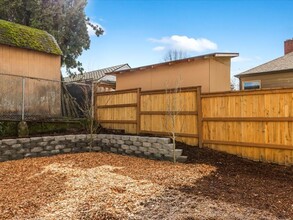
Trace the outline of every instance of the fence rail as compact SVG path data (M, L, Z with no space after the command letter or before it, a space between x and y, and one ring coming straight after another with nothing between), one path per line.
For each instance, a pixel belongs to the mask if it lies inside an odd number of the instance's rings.
M293 164L293 89L274 89L270 90L261 90L249 91L231 92L208 94L202 94L203 126L203 144L208 147L218 150L223 151L253 160L271 162L281 164Z
M151 134L169 136L170 132L169 116L176 115L176 126L173 128L179 140L192 145L199 145L199 139L198 130L200 130L198 120L198 103L200 91L200 87L193 87L189 88L184 88L174 93L174 89L149 91L142 92L138 89L110 92L97 93L95 99L95 118L105 127L111 129L120 129L124 130L128 133L145 134ZM168 101L172 100L176 96L175 111L168 111L166 108Z
M104 92L95 94L95 117L105 128L114 129L124 130L128 133L138 133L138 116L137 118L138 112L138 89L134 89L132 90L128 90L112 92Z
M146 91L141 91L137 89L122 91L99 93L95 95L96 108L95 115L96 119L100 121L104 127L114 129L122 129L129 133L140 133L170 136L170 131L164 127L164 122L168 116L168 112L166 108L168 97L177 95L179 100L177 104L174 108L177 113L177 121L176 134L182 142L192 145L205 146L216 150L223 151L253 160L270 162L289 165L293 163L293 89L272 89L248 91L207 93L201 94L200 87L183 88L178 92L166 92L166 90Z

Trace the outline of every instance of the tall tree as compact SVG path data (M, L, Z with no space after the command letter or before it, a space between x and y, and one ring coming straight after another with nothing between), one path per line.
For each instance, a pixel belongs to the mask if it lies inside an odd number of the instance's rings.
M76 59L82 54L83 50L89 49L90 45L90 40L86 25L88 25L95 30L96 36L99 36L103 34L103 29L97 25L90 22L89 18L86 17L84 10L87 4L87 0L0 0L0 19L6 20L44 30L53 35L58 43L63 53L62 61L62 65L66 67L68 73L72 74L72 69L77 69L81 72L83 71L82 64Z
M172 61L182 59L187 58L187 56L186 52L179 50L171 50L167 51L164 57L164 61Z

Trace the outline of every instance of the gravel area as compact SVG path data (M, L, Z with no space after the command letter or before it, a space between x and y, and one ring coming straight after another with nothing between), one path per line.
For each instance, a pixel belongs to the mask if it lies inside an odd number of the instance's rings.
M190 158L187 164L183 164L150 160L107 153L85 153L61 155L52 157L34 158L0 163L0 219L99 219L231 219L290 219L293 215L293 168L270 165L247 161L230 155L219 153L206 149L190 149L183 145L185 154Z

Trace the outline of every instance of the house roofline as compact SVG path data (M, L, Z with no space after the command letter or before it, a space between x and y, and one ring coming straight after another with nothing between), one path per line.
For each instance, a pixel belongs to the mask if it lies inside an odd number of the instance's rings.
M95 74L95 72L99 71L103 71L108 69L110 68L117 67L111 72L114 72L126 66L128 66L130 68L132 67L127 63L123 63L125 64L122 64L110 67L105 67L101 69L93 70L84 72L83 75L81 74L77 74L77 75L72 77L70 76L66 76L63 81L66 82L74 82L91 81L98 81L105 77L108 74L104 73L102 74L106 74L100 78L95 78L91 76L87 78L85 77L91 74ZM82 75L84 77L81 77Z
M271 74L284 73L293 71L293 68L289 69L278 70L272 71L258 72L243 74L239 73L241 74L234 75L235 77L240 78L244 76L244 77L249 76L254 76L267 74Z
M222 58L227 57L231 58L238 57L239 55L239 53L226 53L218 52L216 53L212 53L198 56L186 58L178 60L164 62L155 64L138 67L124 70L113 72L106 73L105 75L115 75L124 73L128 72L141 71L147 69L151 69L162 66L167 66L185 62L189 62L194 61L200 59L206 59L212 57Z

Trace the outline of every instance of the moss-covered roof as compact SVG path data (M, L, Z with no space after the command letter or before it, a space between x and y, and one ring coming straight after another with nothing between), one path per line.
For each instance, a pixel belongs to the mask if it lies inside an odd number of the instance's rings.
M45 31L18 24L2 20L0 20L0 44L29 49L47 53L58 55L62 55L62 52L53 36L49 34Z

